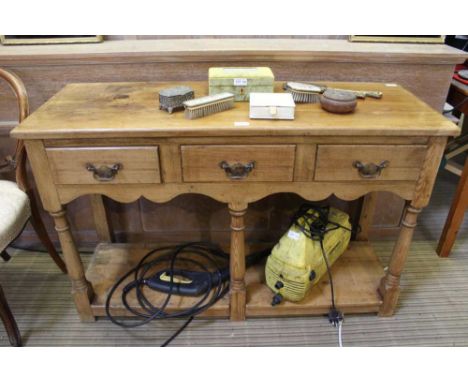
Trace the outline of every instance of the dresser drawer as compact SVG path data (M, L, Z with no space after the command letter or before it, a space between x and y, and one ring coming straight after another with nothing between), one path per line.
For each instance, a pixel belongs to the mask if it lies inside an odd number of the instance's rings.
M426 146L422 145L319 145L317 153L315 180L320 181L361 181L366 180L371 181L375 180L402 181L413 181L417 180L426 152Z
M255 182L292 181L294 170L295 145L185 145L181 146L183 181L188 182L227 182L234 181Z
M152 147L144 146L142 147L102 147L82 148L78 147L62 148L50 148L46 149L53 175L56 184L90 184L109 183L116 184L139 183L161 183L159 162L158 147L154 146Z

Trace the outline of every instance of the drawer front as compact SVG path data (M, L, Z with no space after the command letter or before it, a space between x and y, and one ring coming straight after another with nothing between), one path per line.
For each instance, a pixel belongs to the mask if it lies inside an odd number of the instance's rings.
M315 180L320 181L411 181L416 181L419 175L420 171L426 152L426 146L422 145L319 145L317 153L317 158L315 176Z
M230 182L234 181L255 182L292 181L294 170L295 145L183 145L181 149L183 173L183 181L188 182Z
M95 184L106 183L117 184L140 183L161 183L159 162L158 147L144 147L111 147L81 148L77 147L63 148L50 148L46 149L53 175L56 184Z

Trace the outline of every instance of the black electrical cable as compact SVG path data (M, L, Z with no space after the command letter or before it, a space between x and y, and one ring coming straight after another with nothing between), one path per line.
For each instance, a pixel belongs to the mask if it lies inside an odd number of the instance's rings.
M329 279L330 283L331 293L331 298L332 308L335 312L336 311L335 298L334 289L334 285L331 270L326 253L323 244L323 238L318 241L320 242L321 252L325 262Z
M165 347L168 345L190 324L194 318L194 316L191 316L176 332L161 345L161 347Z
M46 254L50 252L47 249L43 249L42 247L39 249L28 247L13 245L11 245L7 248L10 248L14 250L28 252L44 253ZM88 250L79 250L79 253L82 254L92 254L95 252ZM57 253L63 255L63 253L62 252L57 250Z
M125 328L132 328L143 325L153 320L162 319L188 317L187 321L166 341L161 346L166 346L180 334L190 323L196 315L209 308L226 295L229 289L229 281L223 281L221 275L222 269L216 259L221 259L226 263L230 256L213 243L201 242L192 242L180 245L163 247L152 250L145 255L136 266L123 275L110 290L106 300L105 310L108 318L115 324ZM166 309L174 293L174 271L179 260L192 267L198 268L210 275L210 286L192 306L182 311L168 313ZM158 307L153 305L145 294L145 290L151 290L146 283L167 263L169 263L170 288L162 304ZM118 287L133 273L133 280L122 288L121 302L128 311L142 320L135 323L129 323L117 320L111 313L110 303ZM129 293L134 289L139 308L131 307L127 299Z
M194 305L182 311L171 313L165 311L173 295L174 271L177 261L182 261L198 267L208 272L208 267L200 261L193 258L197 256L205 261L219 277L221 270L219 264L213 259L217 257L227 260L229 256L218 247L210 243L195 242L175 246L158 248L147 253L136 266L123 275L110 290L106 300L106 314L113 323L125 328L132 328L143 325L155 319L179 318L188 317L187 322L163 345L168 345L191 321L194 316L207 309L223 297L229 290L228 282L223 281L217 276L218 282L205 292ZM170 289L160 307L153 305L145 294L146 280L152 276L150 271L157 267L169 263ZM123 287L121 299L126 309L134 315L144 320L134 323L129 323L117 320L111 313L110 303L118 287L133 273L133 280ZM132 308L127 301L128 294L135 289L139 309Z
M307 237L320 243L321 252L326 266L330 284L331 294L331 308L328 317L331 324L335 325L336 327L343 318L342 313L336 308L335 301L335 296L333 279L331 269L326 252L323 245L323 241L326 234L334 230L341 228L352 232L353 230L340 224L329 220L329 207L319 207L309 204L303 204L294 216L291 223L298 228Z

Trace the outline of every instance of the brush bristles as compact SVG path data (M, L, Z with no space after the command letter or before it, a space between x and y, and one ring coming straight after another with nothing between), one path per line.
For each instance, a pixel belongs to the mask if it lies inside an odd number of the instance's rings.
M234 97L229 99L223 100L211 103L208 103L204 105L193 107L186 107L185 112L185 117L188 119L194 119L221 112L230 109L234 107Z
M295 91L291 89L286 89L292 94L293 100L297 103L319 103L320 101L320 94L318 93L313 93L301 92Z

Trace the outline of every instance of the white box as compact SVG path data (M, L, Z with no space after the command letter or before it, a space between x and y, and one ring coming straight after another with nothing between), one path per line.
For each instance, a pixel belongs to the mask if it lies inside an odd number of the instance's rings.
M291 94L289 93L250 93L250 119L283 119L292 120L294 119L295 103Z

